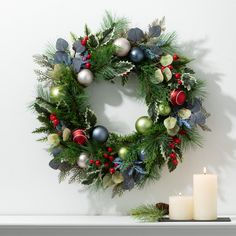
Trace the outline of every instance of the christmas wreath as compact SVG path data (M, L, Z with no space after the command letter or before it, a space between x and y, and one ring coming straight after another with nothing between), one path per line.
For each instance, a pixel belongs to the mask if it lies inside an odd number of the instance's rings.
M48 141L50 145L49 151L52 157L49 163L50 167L60 171L59 177L60 181L69 176L69 182L77 181L83 184L97 188L113 187L113 195L120 194L135 187L142 187L149 179L158 179L162 168L166 164L172 172L182 160L183 152L188 146L201 144L200 136L197 126L205 130L210 130L205 124L206 119L209 115L203 107L202 103L205 96L205 85L204 81L197 79L195 73L188 65L191 60L180 54L174 45L175 33L165 33L165 24L164 19L154 21L145 32L138 28L128 29L128 19L114 17L107 12L100 29L95 35L85 24L85 36L79 37L71 33L72 45L70 49L68 42L61 38L57 39L55 46L50 46L44 55L34 55L35 62L43 68L35 71L39 82L36 98L32 105L42 126L32 132L46 134L40 141ZM139 84L137 94L145 101L149 115L138 118L135 125L136 131L129 135L124 136L108 131L106 127L97 124L96 116L88 103L88 98L86 87L95 81L105 81L113 83L120 80L124 87L129 79L137 79Z

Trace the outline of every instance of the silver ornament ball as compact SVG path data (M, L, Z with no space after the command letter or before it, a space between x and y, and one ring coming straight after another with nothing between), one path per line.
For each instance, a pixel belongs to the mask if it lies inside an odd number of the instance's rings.
M98 142L102 143L106 142L109 136L109 132L108 132L107 128L104 127L104 126L98 125L100 126L95 126L93 130L92 131L92 139Z
M94 78L93 74L90 70L86 69L83 69L78 73L77 78L78 82L83 85L86 86L90 85L92 82Z
M87 166L87 162L89 157L87 153L81 153L79 157L78 156L77 165L82 168L86 168Z
M127 39L123 38L119 38L115 40L113 44L117 47L116 51L116 55L120 57L123 57L127 55L130 50L131 46L129 41Z

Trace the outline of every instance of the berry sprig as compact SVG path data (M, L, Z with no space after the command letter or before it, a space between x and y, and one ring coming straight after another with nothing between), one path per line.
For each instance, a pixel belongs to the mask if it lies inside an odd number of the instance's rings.
M180 144L181 143L181 139L175 136L176 137L173 137L171 142L169 143L169 147L171 150L170 155L169 153L169 157L174 165L177 166L178 164L177 155L175 150L176 146Z
M59 119L56 117L56 114L50 114L49 120L50 118L50 120L53 124L53 125L55 129L57 125L58 126L60 123Z

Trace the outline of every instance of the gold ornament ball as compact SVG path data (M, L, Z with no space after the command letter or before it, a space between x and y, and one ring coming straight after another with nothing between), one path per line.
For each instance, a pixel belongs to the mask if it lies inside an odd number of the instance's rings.
M113 44L116 46L116 55L120 57L122 57L126 56L129 52L131 47L130 43L127 39L123 38L119 38L115 40Z
M127 147L121 147L118 152L118 155L121 159L125 159L127 156L129 151Z
M77 78L78 82L83 85L86 86L90 85L93 81L94 77L92 72L90 70L86 69L83 69L78 73Z
M153 122L150 117L146 116L144 116L140 117L137 121L136 120L135 127L138 133L144 134L148 132L148 130L152 127L153 123Z

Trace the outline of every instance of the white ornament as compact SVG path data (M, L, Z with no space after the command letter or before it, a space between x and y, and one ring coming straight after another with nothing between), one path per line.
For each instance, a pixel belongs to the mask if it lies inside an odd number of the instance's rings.
M129 41L127 39L123 38L119 38L115 40L113 44L117 47L116 51L116 55L122 57L127 55L130 50L131 46Z
M87 163L86 163L88 159L88 154L86 153L81 153L78 159L77 164L78 166L82 168L86 168L87 167Z
M92 82L94 77L92 72L90 70L86 69L83 69L78 73L77 78L78 82L83 85L86 86L90 85Z

